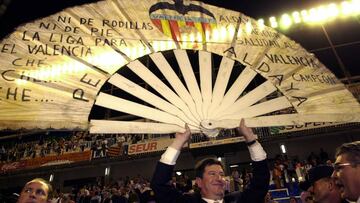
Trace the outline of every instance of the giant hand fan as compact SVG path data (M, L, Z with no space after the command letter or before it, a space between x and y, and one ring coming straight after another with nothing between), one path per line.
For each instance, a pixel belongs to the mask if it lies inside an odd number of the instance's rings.
M50 129L83 129L95 133L170 133L183 131L186 122L194 132L201 132L214 137L222 130L237 127L241 118L245 118L247 125L251 127L292 125L307 122L360 122L359 103L337 78L312 54L308 52L298 44L280 33L263 25L241 13L204 4L198 1L109 0L71 8L47 17L23 25L1 42L0 69L1 73L0 84L1 100L0 129ZM100 111L119 112L118 116L99 117L93 116Z

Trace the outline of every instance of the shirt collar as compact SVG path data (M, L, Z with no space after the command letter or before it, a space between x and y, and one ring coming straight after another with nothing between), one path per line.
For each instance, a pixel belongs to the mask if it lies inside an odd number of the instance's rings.
M223 203L224 202L223 199L219 200L214 200L205 198L201 198L208 203L216 203L214 202L219 203Z

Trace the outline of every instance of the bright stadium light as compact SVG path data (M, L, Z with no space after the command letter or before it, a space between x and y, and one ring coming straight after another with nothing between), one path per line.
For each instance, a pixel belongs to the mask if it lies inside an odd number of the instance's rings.
M310 20L309 14L307 10L302 10L301 13L301 18L302 18L304 22L309 22Z
M360 0L352 0L348 1L344 1L340 3L332 3L325 5L321 5L315 8L311 8L307 10L303 10L299 12L294 10L290 15L286 13L281 16L278 22L275 16L269 18L269 25L273 28L278 28L279 26L283 29L289 28L293 24L298 24L302 22L309 24L322 23L329 21L341 16L345 17L350 16L355 16L360 14Z
M350 3L346 1L343 1L341 4L341 11L342 15L346 16L351 14L352 12L352 8Z
M317 8L317 17L318 21L316 22L321 22L326 20L328 17L328 15L327 10L325 6L321 6Z
M318 22L319 20L317 9L313 8L312 7L309 11L309 22Z
M250 21L248 21L245 26L245 30L247 34L251 34L253 27L252 29L252 25Z
M355 14L360 14L360 0L352 0L352 5L354 9L354 11L357 13Z
M280 22L281 27L285 29L291 26L292 22L292 21L291 17L287 14L286 13L281 16L281 22L280 20L281 24Z
M264 20L262 19L258 19L257 21L259 30L261 31L264 30L265 26Z
M328 5L327 10L328 16L334 18L338 16L340 12L339 11L338 6L334 3L332 3Z
M276 17L273 16L269 18L271 28L272 27L273 28L277 28L278 26L278 24L276 20Z
M301 22L301 17L299 12L295 11L292 13L292 17L294 22L295 23L297 24Z

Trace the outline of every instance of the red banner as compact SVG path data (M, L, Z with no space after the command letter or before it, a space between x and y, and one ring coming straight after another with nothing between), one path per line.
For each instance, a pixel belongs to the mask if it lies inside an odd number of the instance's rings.
M18 161L20 162L15 162L3 164L0 164L0 169L1 173L5 173L9 171L17 170L25 167L26 164L25 161Z
M57 156L56 155L52 156L41 157L37 157L33 159L30 159L26 161L26 168L34 168L44 166L57 165L61 164L70 163L81 161L90 160L91 155L91 151L89 149L89 151L70 153L68 153Z
M67 164L80 161L90 160L91 155L91 151L89 149L88 151L71 153L68 153L57 156L57 155L41 157L37 157L32 159L24 160L22 160L18 162L14 162L0 165L1 172L4 173L11 171L23 169L37 168L43 166L49 166L54 165Z

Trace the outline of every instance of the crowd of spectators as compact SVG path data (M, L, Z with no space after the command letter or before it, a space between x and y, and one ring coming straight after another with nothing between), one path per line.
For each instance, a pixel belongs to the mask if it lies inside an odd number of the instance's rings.
M93 158L106 157L107 151L111 146L120 145L123 150L122 154L126 155L127 145L133 144L165 136L155 135L152 137L145 135L137 135L127 136L114 134L106 135L92 135L82 132L77 132L70 136L51 137L49 140L42 137L36 141L16 142L12 145L2 144L0 147L0 159L2 163L7 163L24 159L75 152L79 152L91 150ZM98 181L98 183L75 187L71 192L65 194L58 190L51 202L55 203L78 202L82 203L89 202L94 203L113 202L155 202L153 192L150 187L147 179L139 176L131 179L127 177L104 185L104 181ZM290 189L300 181L303 181L306 174L309 169L320 164L332 164L327 153L321 148L319 153L311 152L306 160L301 161L295 157L289 158L284 154L276 156L271 163L272 167L270 172L272 176L271 185L276 189L291 187ZM232 170L228 180L227 192L242 191L249 185L252 173L244 168L240 171L235 169ZM176 188L185 193L195 191L196 187L187 175L179 176L174 174L171 184ZM236 137L235 132L230 131L223 131L220 135L212 139L223 139ZM209 141L209 138L200 134L194 134L192 138L192 142L200 142ZM169 135L170 139L173 136Z
M43 157L53 155L58 155L75 152L81 152L91 150L92 152L92 158L106 157L109 147L120 144L123 150L122 154L127 154L127 148L129 144L135 144L139 142L143 142L149 139L149 135L136 134L134 135L106 134L90 134L86 132L73 132L75 133L58 136L44 136L42 135L36 136L31 140L23 140L20 136L15 142L12 140L7 142L3 142L0 146L0 163L9 163L26 159L29 159L37 157ZM152 135L151 139L159 137L159 135Z
M104 179L100 178L95 183L79 186L74 186L70 192L64 193L58 189L54 191L53 197L50 202L55 203L121 203L136 203L134 202L143 203L155 203L155 197L153 191L151 190L149 180L145 179L139 175L138 176L130 179L129 177L121 178L115 181L111 181L110 183L104 183Z
M149 180L139 175L137 177L131 178L127 177L116 180L108 181L111 183L105 183L104 178L100 178L96 183L73 187L72 192L63 193L57 189L52 200L53 203L130 203L155 203L155 198L154 193L150 187ZM283 188L290 188L298 184L298 182L303 180L308 170L311 168L321 164L332 164L326 152L322 148L318 154L311 152L308 157L307 160L299 161L296 158L291 160L285 155L278 155L273 160L273 167L270 172L272 175L272 180L270 184L270 188L278 189ZM227 180L226 192L241 191L248 187L252 176L251 172L244 168L241 170L233 169ZM194 192L197 188L193 181L189 177L186 173L181 175L174 173L170 184L184 193Z
M58 155L75 152L81 152L91 150L92 152L92 158L98 158L107 157L107 152L110 147L115 146L121 146L122 150L121 155L127 155L128 145L144 142L151 139L174 138L173 134L167 135L159 135L135 134L131 135L113 134L90 134L87 132L72 132L74 133L57 136L42 135L36 136L31 140L24 140L20 137L15 141L3 142L0 146L0 163L8 163L38 157L43 157L53 155ZM210 139L223 139L237 136L233 130L224 130L215 138ZM203 134L195 134L192 138L192 143L209 141L209 138Z
M285 187L288 185L292 186L293 183L298 182L304 181L307 171L313 167L323 164L332 165L332 161L330 160L327 152L326 152L320 147L320 151L317 155L315 152L310 152L306 160L301 161L297 158L290 159L287 155L277 155L274 160L273 163L272 173L271 173L274 184L277 189Z

